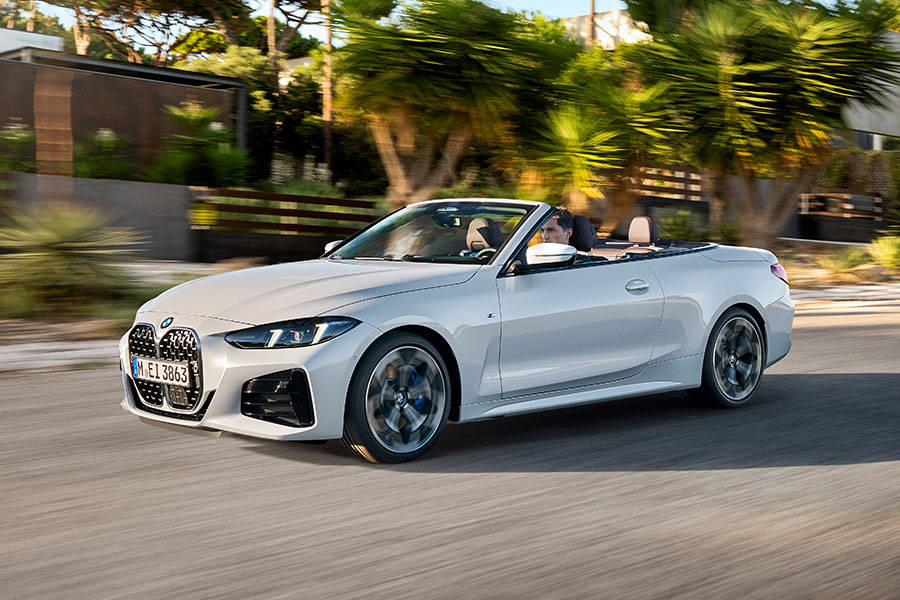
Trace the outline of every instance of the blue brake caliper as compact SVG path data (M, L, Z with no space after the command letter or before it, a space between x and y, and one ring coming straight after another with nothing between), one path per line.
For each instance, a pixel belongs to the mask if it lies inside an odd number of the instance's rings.
M413 407L419 412L421 413L425 410L426 400L423 396L420 395L412 400ZM422 381L416 369L412 367L410 375L410 387L418 386Z

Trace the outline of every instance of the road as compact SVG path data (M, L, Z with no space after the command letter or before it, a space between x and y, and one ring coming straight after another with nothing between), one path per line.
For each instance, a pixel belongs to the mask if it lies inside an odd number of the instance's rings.
M884 599L900 597L900 304L806 306L797 317L791 355L767 372L754 405L733 411L699 409L680 393L451 427L426 459L402 466L372 466L353 458L335 441L323 446L259 441L226 435L212 440L147 426L121 410L119 372L109 369L0 379L0 599L355 599L597 598Z

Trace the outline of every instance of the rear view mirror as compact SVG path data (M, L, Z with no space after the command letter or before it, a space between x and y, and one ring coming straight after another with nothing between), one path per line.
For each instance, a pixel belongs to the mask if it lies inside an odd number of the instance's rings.
M325 253L329 253L331 252L339 245L344 241L342 240L335 240L337 241L332 241L326 244L324 249Z
M572 263L576 255L576 249L572 246L566 244L548 243L542 243L527 248L525 263L528 269L564 266Z

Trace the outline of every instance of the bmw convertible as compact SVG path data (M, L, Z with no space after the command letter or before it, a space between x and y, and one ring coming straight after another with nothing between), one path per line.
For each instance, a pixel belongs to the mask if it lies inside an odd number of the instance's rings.
M371 462L403 462L422 456L435 444L448 422L457 423L683 389L707 405L728 408L744 407L757 392L764 369L788 354L794 310L786 273L769 251L658 238L652 218L635 217L627 239L599 239L587 219L576 215L567 243L542 243L541 230L560 210L544 203L513 200L457 199L417 203L392 213L349 238L328 244L320 259L260 267L206 277L174 287L142 306L120 345L126 410L148 422L213 435L224 432L275 440L312 441L340 439L350 451Z

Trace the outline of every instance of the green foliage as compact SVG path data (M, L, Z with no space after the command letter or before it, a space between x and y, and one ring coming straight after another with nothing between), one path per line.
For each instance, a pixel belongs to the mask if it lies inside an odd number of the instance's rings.
M678 28L652 46L656 55L651 77L672 82L671 97L687 130L687 136L700 163L713 168L744 169L784 176L785 168L817 163L830 142L833 129L842 125L842 110L852 99L867 105L878 105L883 99L885 84L895 82L900 56L884 42L878 20L814 11L795 4L764 2L746 6L712 3L694 17L690 26Z
M900 236L883 236L872 241L873 246L869 249L869 253L878 264L889 269L900 269Z
M177 68L220 76L234 77L244 81L248 84L247 144L250 160L245 174L252 182L269 178L269 169L275 145L273 141L276 136L276 121L283 117L273 111L273 87L272 64L269 58L261 53L259 49L250 47L229 46L224 54L217 54L176 66Z
M657 219L658 231L660 239L669 239L685 241L705 241L708 237L708 231L701 220L694 215L691 210L668 210Z
M34 131L28 126L16 120L11 120L0 129L0 171L27 172L34 172L36 167L35 154L35 143L36 137Z
M74 149L74 176L101 179L109 179L128 180L136 178L136 170L128 155L126 142L116 135L113 130L101 128L91 135L86 145L76 145Z
M343 198L345 195L343 191L336 187L328 184L317 181L301 179L296 179L285 183L275 188L275 191L279 193L319 197L324 198Z
M820 267L833 274L844 274L852 272L858 267L868 263L870 259L868 253L863 249L856 247L846 247L834 255L818 257L815 261Z
M132 231L108 226L109 218L98 211L72 206L66 206L44 211L28 210L15 211L7 215L4 225L0 229L0 289L4 290L2 305L4 310L26 314L31 306L37 312L43 307L71 306L82 301L116 297L122 294L130 282L125 273L112 263L128 258L142 239Z
M723 245L738 245L740 241L740 230L738 224L733 221L726 221L710 229L709 236L711 240Z
M215 54L187 62L177 64L175 68L194 72L231 77L243 80L248 84L250 91L257 90L270 90L272 85L271 60L257 48L238 46L228 46L223 54Z
M418 125L430 133L450 132L465 126L481 137L495 137L505 117L516 112L515 86L538 61L525 50L525 44L515 35L519 27L516 16L499 11L474 0L425 0L415 5L408 5L405 12L391 23L379 22L344 14L341 18L340 25L347 34L347 43L336 51L336 71L345 78L345 85L339 99L343 106L361 110L370 115L391 116L400 110L415 114Z
M541 169L550 179L553 186L562 188L562 194L577 192L592 195L596 192L592 182L593 172L602 169L613 169L621 166L620 148L614 143L615 134L603 129L599 119L573 107L565 107L548 113L546 128L542 131L544 139L538 146L543 154L539 162Z
M158 162L147 171L147 178L152 181L185 185L200 185L214 187L224 187L238 185L244 180L249 160L245 151L231 145L232 134L229 129L216 120L221 112L217 107L204 107L198 103L185 102L179 107L167 106L165 112L175 119L179 127L186 134L169 136L170 146L161 156Z
M848 149L840 149L833 152L830 157L824 168L823 178L827 186L833 188L846 189L851 186L851 157L852 151Z

